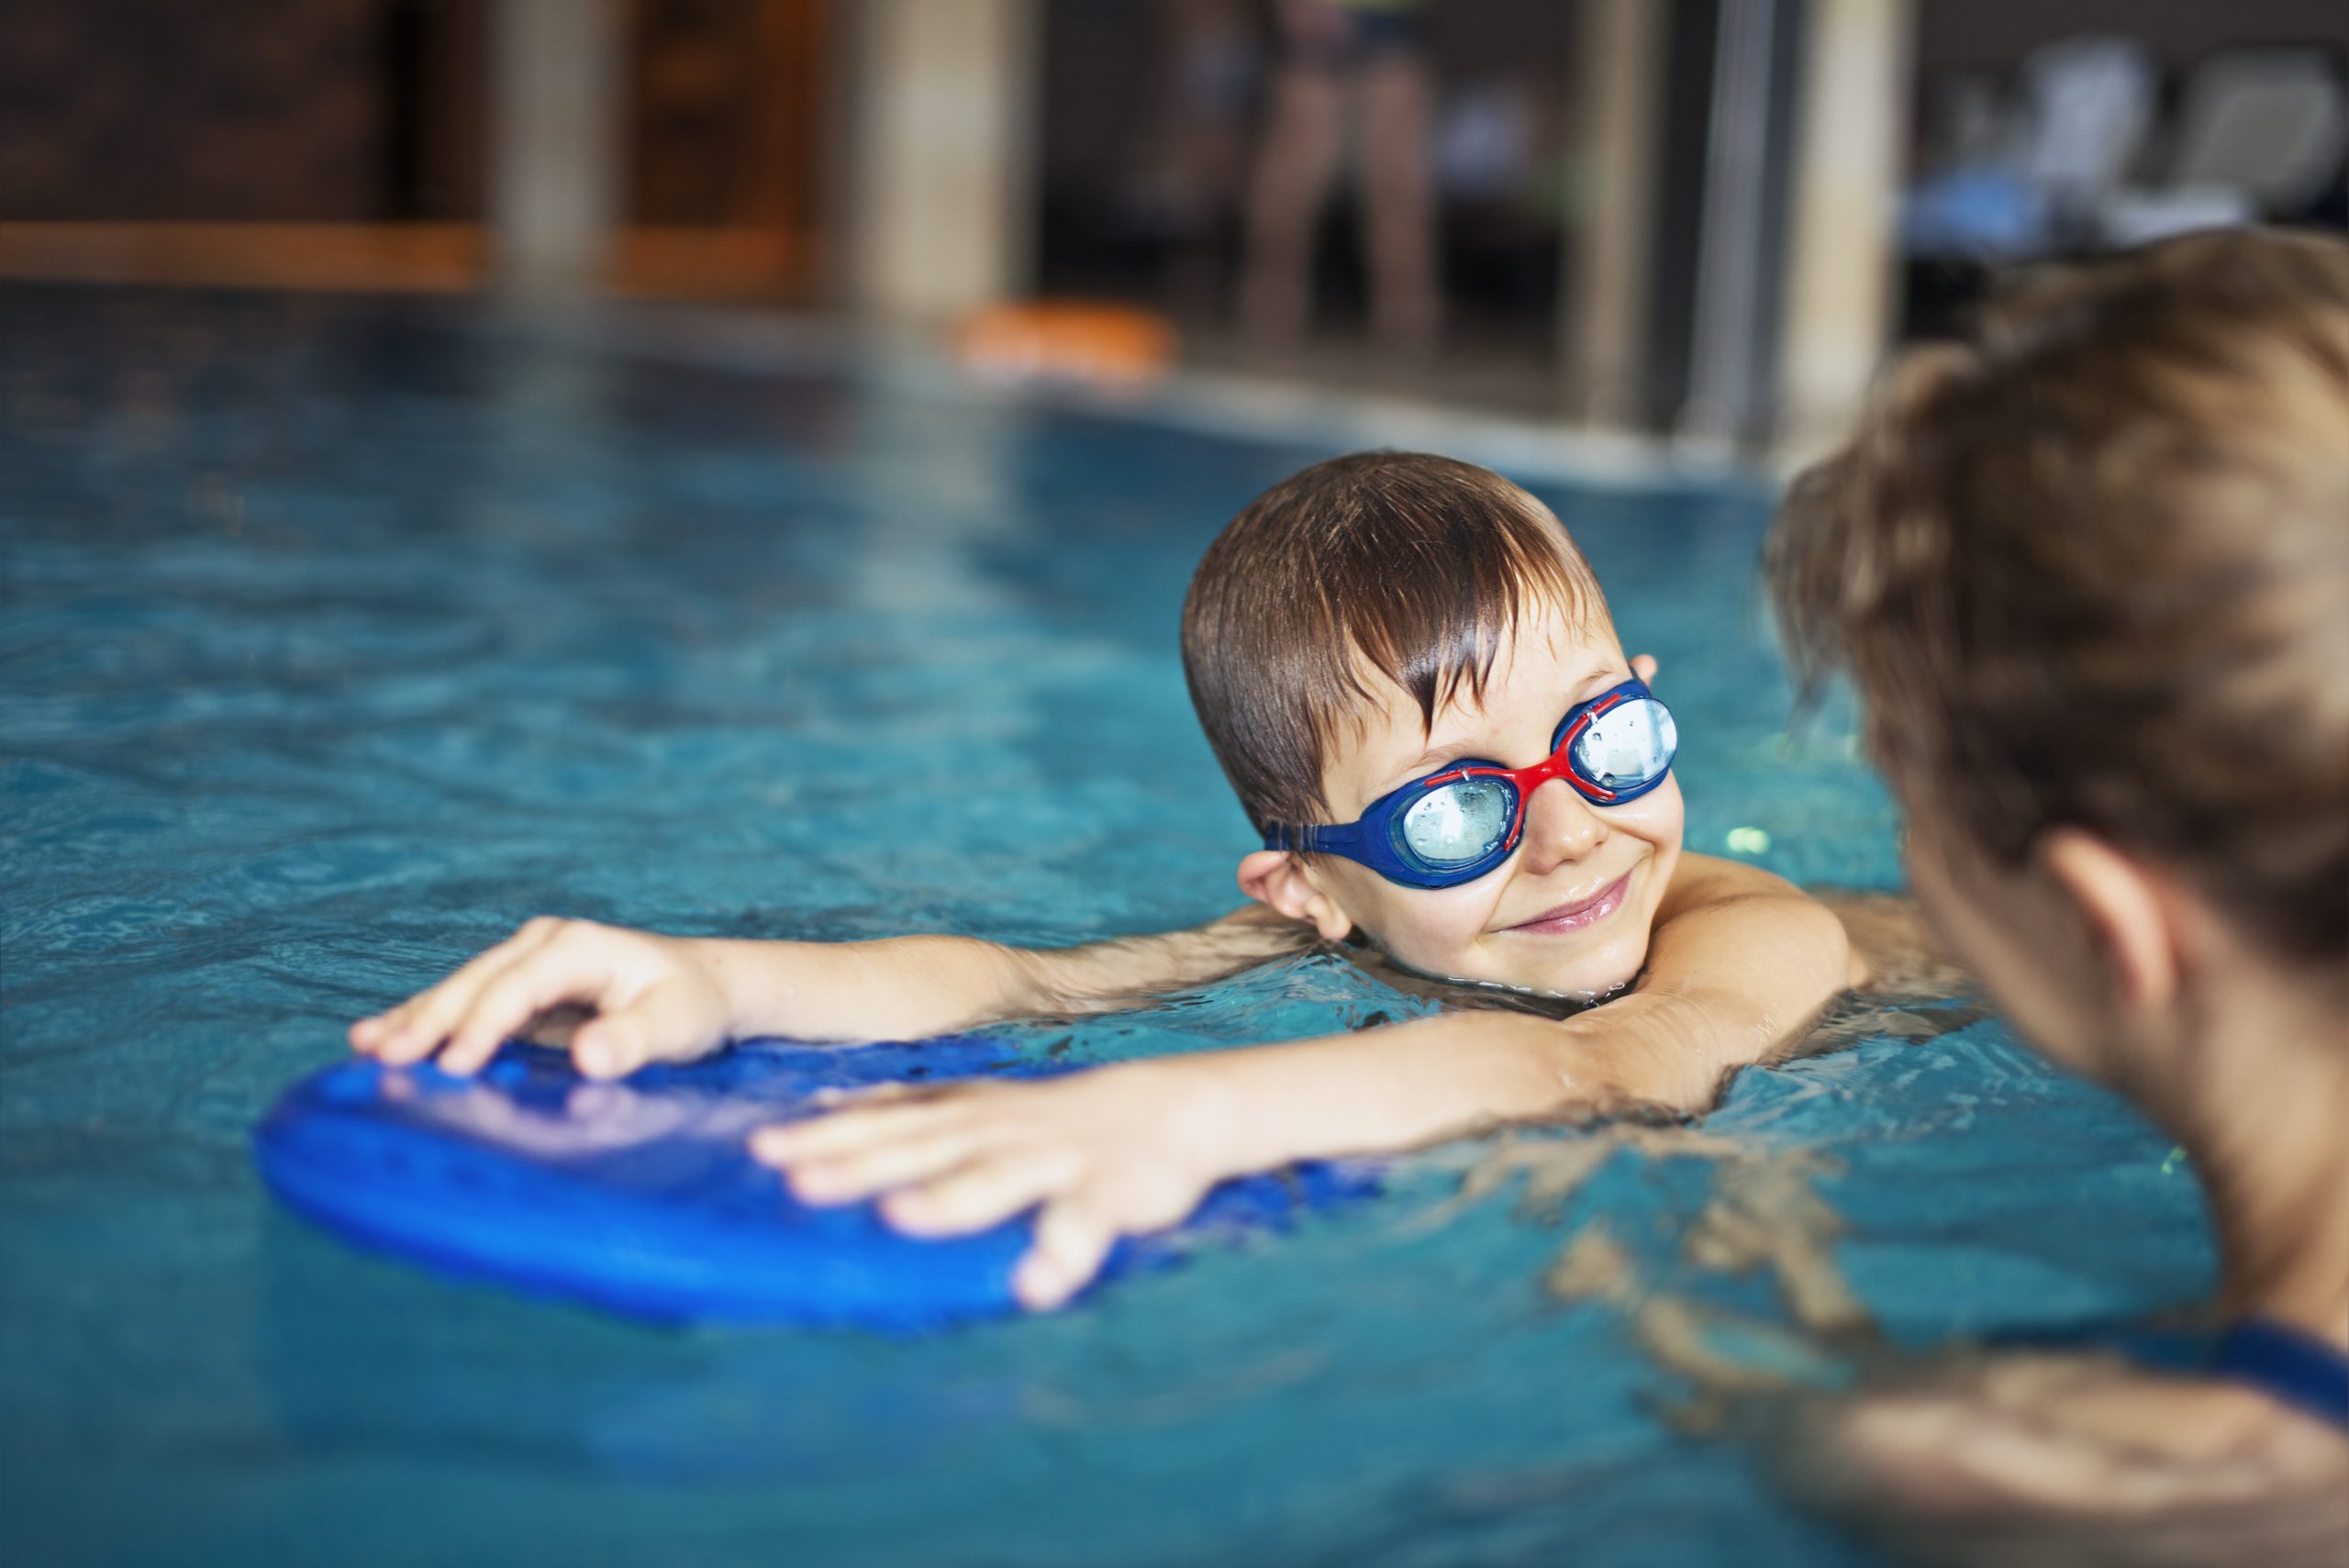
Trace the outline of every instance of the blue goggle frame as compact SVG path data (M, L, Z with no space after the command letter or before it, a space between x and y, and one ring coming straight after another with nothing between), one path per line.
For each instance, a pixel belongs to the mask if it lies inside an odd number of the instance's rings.
M1553 733L1552 753L1538 764L1512 770L1486 762L1467 759L1403 785L1373 802L1354 822L1338 825L1267 827L1264 848L1333 854L1360 862L1397 884L1426 890L1456 886L1486 875L1513 854L1522 832L1526 802L1542 784L1562 777L1595 805L1613 806L1637 799L1664 784L1676 753L1676 730L1669 711L1641 680L1631 679L1569 710ZM1437 863L1416 852L1405 839L1405 817L1435 790L1481 780L1495 780L1504 789L1510 825L1503 837L1478 855L1460 862ZM1596 719L1631 701L1651 705L1656 711L1661 755L1649 771L1631 779L1611 775L1604 780L1583 753Z

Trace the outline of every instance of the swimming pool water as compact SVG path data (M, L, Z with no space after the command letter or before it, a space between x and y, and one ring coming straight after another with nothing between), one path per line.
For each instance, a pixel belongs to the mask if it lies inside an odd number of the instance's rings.
M909 1340L838 1333L654 1329L437 1278L344 1247L272 1206L250 1169L248 1130L283 1084L340 1053L341 1029L542 910L685 931L841 939L930 929L1052 943L1196 921L1229 907L1246 828L1190 718L1174 645L1182 586L1204 543L1254 491L1326 450L961 391L870 361L729 369L446 306L27 288L0 290L0 1540L14 1562L426 1563L541 1554L582 1563L1830 1563L1865 1560L1775 1500L1737 1448L1675 1438L1661 1414L1686 1387L1643 1356L1614 1311L1545 1296L1543 1272L1580 1227L1602 1221L1661 1287L1775 1318L1769 1282L1709 1273L1681 1251L1709 1181L1706 1161L1619 1152L1557 1218L1525 1217L1503 1195L1440 1217L1474 1146L1406 1161L1381 1201L1109 1292L1067 1314ZM2047 1072L1991 1023L1745 1074L1709 1127L1743 1145L1833 1156L1820 1190L1848 1221L1837 1261L1896 1342L2150 1310L2205 1289L2212 1268L2190 1175L2117 1101ZM1742 850L1800 881L1894 885L1891 808L1834 724L1793 732L1752 575L1768 502L1750 487L1546 485L1680 717L1692 847ZM1282 964L1151 1012L1050 1032L1089 1059L1318 1033L1421 1007L1336 960Z

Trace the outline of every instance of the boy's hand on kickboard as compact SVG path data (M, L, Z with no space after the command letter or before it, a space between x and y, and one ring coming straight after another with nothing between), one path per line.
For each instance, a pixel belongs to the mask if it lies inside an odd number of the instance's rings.
M796 1196L810 1204L841 1204L879 1195L883 1218L903 1232L944 1237L979 1230L1038 1207L1033 1246L1014 1271L1014 1293L1030 1310L1059 1307L1093 1278L1119 1236L1169 1227L1186 1218L1222 1171L1212 1153L1225 1122L1221 1099L1205 1073L1183 1062L1160 1060L1115 1065L1048 1080L969 1083L933 1089L894 1086L851 1095L845 1109L761 1129L751 1140L754 1156L784 1172Z
M440 1068L452 1073L473 1073L487 1063L503 1041L559 1007L587 1008L596 1014L571 1033L567 1045L581 1073L593 1078L616 1078L651 1062L691 1059L723 1045L729 1031L729 1005L720 982L686 940L582 921L540 917L525 924L507 940L485 951L429 989L380 1015L360 1020L349 1030L351 1047L392 1065L409 1065L438 1053Z

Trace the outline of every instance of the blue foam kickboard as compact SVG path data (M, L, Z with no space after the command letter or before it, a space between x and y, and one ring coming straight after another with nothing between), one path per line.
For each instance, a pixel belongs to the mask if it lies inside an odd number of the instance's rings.
M311 1074L285 1091L254 1132L255 1155L265 1181L288 1205L352 1241L434 1267L651 1319L790 1322L918 1329L1018 1312L1009 1273L1030 1239L1026 1217L967 1237L918 1240L889 1229L868 1203L817 1209L795 1201L777 1173L750 1158L745 1139L754 1128L807 1112L816 1091L901 1081L935 1083L981 1075L1040 1077L1058 1071L987 1037L958 1036L915 1043L821 1048L773 1040L744 1042L697 1063L648 1068L615 1084L581 1078L562 1053L511 1041L476 1079L351 1058ZM1162 1266L1204 1238L1289 1226L1299 1214L1375 1193L1377 1178L1366 1165L1310 1163L1220 1184L1182 1227L1119 1243L1101 1278Z

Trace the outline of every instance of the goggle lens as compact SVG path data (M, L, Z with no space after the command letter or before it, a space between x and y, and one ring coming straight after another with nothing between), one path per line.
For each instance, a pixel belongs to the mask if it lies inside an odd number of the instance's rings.
M1402 817L1399 832L1404 846L1426 866L1436 870L1472 864L1491 855L1506 840L1513 817L1513 787L1499 779L1465 779L1431 789Z
M1676 752L1676 726L1668 709L1654 698L1631 698L1595 716L1575 742L1574 760L1584 775L1606 790L1620 792L1636 788L1660 778L1669 769Z

